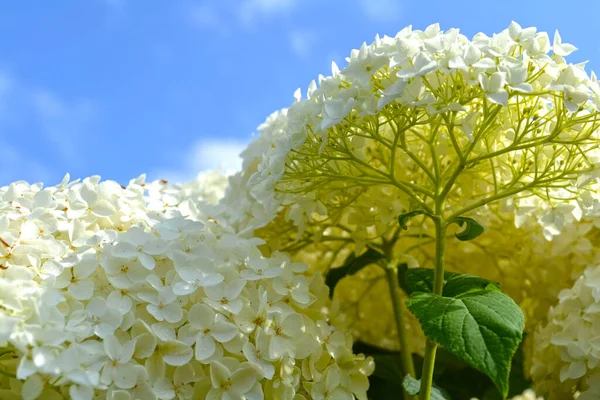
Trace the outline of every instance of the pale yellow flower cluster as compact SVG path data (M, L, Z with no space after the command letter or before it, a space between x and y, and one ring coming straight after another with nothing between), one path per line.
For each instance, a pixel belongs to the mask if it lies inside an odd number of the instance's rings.
M473 241L462 243L452 238L459 228L453 224L447 232L446 270L475 274L501 283L502 289L522 307L526 318L526 332L533 332L538 324L545 322L548 308L557 302L559 291L572 285L588 265L594 264L599 235L600 195L596 181L600 157L600 87L595 74L588 75L582 64L570 64L564 58L576 49L556 33L551 43L548 34L512 23L508 29L491 37L481 33L469 40L454 29L444 32L435 24L422 31L406 28L392 38L387 36L353 51L345 68L332 67L332 75L311 83L304 99L298 89L295 102L287 109L275 113L259 128L260 136L244 154L244 171L238 179L250 188L247 224L266 240L263 252L283 251L308 264L312 270L324 272L341 265L349 254L361 254L368 246L385 254L390 263L433 268L435 256L435 230L432 220L452 221L461 216L472 217L485 227L485 234ZM387 348L399 348L385 272L373 265L339 283L335 298L348 326L358 339ZM408 314L404 320L413 351L421 352L424 339L416 321ZM398 216L414 209L422 213L409 220L406 232L399 227ZM533 348L530 336L526 345L527 360L531 360Z
M596 250L600 245L600 230L590 221L576 221L572 218L565 226L563 232L550 241L545 239L539 226L530 217L517 229L514 214L500 211L499 207L489 207L487 214L480 214L480 220L485 221L486 232L475 241L463 242L452 240L447 250L446 260L447 270L481 276L500 283L503 290L519 304L524 312L528 331L533 330L538 323L545 320L547 311L557 300L558 292L572 284L588 265L595 261ZM368 343L390 349L398 349L397 334L384 272L376 266L371 266L354 276L346 278L336 287L335 298L346 318L345 322L357 338ZM329 229L318 237L308 228L300 240L294 241L295 231L292 224L280 220L261 231L260 235L267 237L267 248L290 251L295 259L309 265L313 271L325 272L330 268L342 265L346 257L356 249L356 244L349 234L340 229ZM410 232L401 236L394 247L395 258L412 266L432 267L435 249L432 238L410 237ZM406 314L414 351L421 352L423 348L423 338L419 324L411 314Z
M352 354L352 337L331 323L329 292L321 274L305 274L308 267L279 252L265 258L257 247L263 240L237 230L236 210L217 203L224 192L227 180L213 173L183 185L171 185L164 181L146 182L143 175L125 186L93 176L80 181L70 181L68 174L60 185L46 187L21 181L0 188L0 400L114 400L271 399L298 400L329 397L366 400L373 359Z
M561 291L558 304L550 310L547 323L536 331L533 345L532 376L538 390L548 393L548 400L561 399L577 390L581 391L578 400L591 400L600 398L600 320L598 316L600 311L600 267L594 266L588 268L572 287Z
M533 390L529 389L528 389L521 394L513 397L512 400L544 400L544 398L540 396L540 397L536 396L536 394ZM478 400L477 398L473 398L470 400ZM568 400L569 397L564 398Z

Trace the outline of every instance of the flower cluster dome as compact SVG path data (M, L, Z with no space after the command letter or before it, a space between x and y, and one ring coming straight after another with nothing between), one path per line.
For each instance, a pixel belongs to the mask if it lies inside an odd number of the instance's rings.
M594 73L588 75L583 64L569 64L565 58L577 48L563 42L557 31L552 42L547 33L512 23L509 28L491 37L479 32L470 41L455 28L444 32L435 24L422 31L406 27L394 37L377 37L373 43L352 51L346 67L341 70L333 63L332 76L321 76L310 84L304 99L299 88L294 95L296 100L289 108L273 113L259 129L260 135L244 153L244 168L253 198L270 212L253 218L255 225L267 224L282 206L286 217L303 230L307 222L331 223L343 210L351 207L350 226L364 226L352 232L363 232L373 225L375 234L384 235L402 210L417 207L431 209L436 187L452 178L446 203L447 212L471 211L501 199L512 199L513 207L523 213L540 200L543 213L539 218L549 239L560 231L560 213L568 212L557 205L572 202L571 189L584 187L596 177L598 160L600 85ZM369 205L360 203L363 197L370 200ZM502 194L491 200L489 193Z
M559 303L550 309L547 322L535 332L531 375L540 391L548 394L550 400L565 398L580 390L579 400L597 399L600 395L600 319L598 315L600 308L600 268L597 263L585 270L584 274L579 278L571 288L564 289L558 296Z
M454 28L444 32L436 23L421 31L407 27L393 37L384 36L352 52L343 70L334 64L330 75L311 82L304 97L299 89L290 108L273 113L259 129L260 135L243 153L243 171L227 179L212 173L182 186L136 178L126 186L92 177L49 187L18 181L0 189L0 399L193 399L365 399L374 360L352 352L352 336L387 347L395 347L390 303L380 301L386 292L382 272L370 267L340 283L332 304L321 274L370 247L387 254L390 264L431 266L434 256L432 223L421 215L409 220L406 232L398 224L398 215L415 210L451 221L472 214L488 231L476 241L448 246L446 261L450 270L471 273L495 280L525 309L528 330L534 329L560 290L576 281L573 288L562 292L545 325L535 335L529 360L540 393L572 393L574 386L583 388L580 399L598 397L597 376L597 268L590 268L577 280L587 265L597 265L596 249L600 244L600 190L597 182L600 158L600 85L595 74L565 60L577 48L534 28L524 28L513 22L506 30L491 36L480 33L469 39ZM424 342L415 318L406 320L415 343ZM535 294L541 284L545 294ZM529 391L522 398L536 397Z
M479 32L469 39L454 28L443 32L436 23L421 31L407 27L393 37L384 36L351 52L344 67L333 64L331 76L321 76L304 91L298 89L289 108L272 113L259 129L259 136L244 153L244 171L236 178L249 189L245 223L266 241L262 251L285 252L322 273L341 265L350 253L360 254L367 246L382 251L394 242L390 261L431 268L434 261L434 225L428 218L412 217L405 232L398 227L398 216L409 211L438 212L448 220L469 214L485 227L485 234L473 242L448 244L446 262L449 270L479 275L500 282L503 289L520 304L525 313L528 332L545 319L548 307L555 302L559 291L572 284L594 259L599 243L600 190L597 182L600 158L600 85L596 75L585 70L585 63L571 64L566 59L577 48L563 41L558 31L552 35L512 22L508 28L491 36ZM336 291L345 325L361 340L389 348L398 348L390 302L381 302L387 291L384 273L374 265L342 281ZM407 318L416 352L423 340L416 320Z
M112 399L286 399L323 398L327 392L345 399L366 399L367 377L373 370L372 360L352 354L352 337L331 325L327 289L320 275L306 276L307 265L292 262L284 253L265 258L257 248L263 241L237 231L226 217L226 208L215 205L224 189L224 179L212 174L185 185L170 185L163 181L146 183L144 176L131 181L127 187L95 177L70 182L68 176L57 186L45 187L20 181L0 188L0 399Z

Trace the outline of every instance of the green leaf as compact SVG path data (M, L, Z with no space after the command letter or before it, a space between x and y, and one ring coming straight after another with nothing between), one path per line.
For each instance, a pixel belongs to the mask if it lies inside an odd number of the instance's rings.
M434 384L444 389L452 399L468 399L475 398L483 400L501 400L502 396L494 384L488 376L459 359L443 347L438 347L436 354L434 377ZM400 352L392 352L383 348L356 341L353 345L353 354L362 353L375 359L375 373L369 377L370 385L367 395L368 399L379 400L399 400L397 393L403 390L402 383L404 374L399 374L401 367L401 357ZM512 359L508 399L516 396L532 385L525 377L525 372L523 350L523 341ZM423 360L420 355L413 354L413 359L416 371L421 371Z
M407 223L409 219L417 215L421 215L425 214L425 211L421 210L415 210L402 214L398 217L399 223L402 229L407 230L408 228Z
M474 275L456 273L444 271L444 283L443 296L448 297L453 297L470 291L495 288L499 291L499 284ZM398 270L399 283L402 289L408 294L415 292L433 292L434 270L429 268L404 268Z
M419 320L424 333L431 339L443 346L460 359L489 376L504 397L508 394L511 360L523 338L524 318L519 307L511 298L496 290L485 290L469 291L454 298L440 296L432 293L414 292L407 302L408 308Z
M408 282L408 277L407 273L409 269L408 264L404 263L402 263L397 265L397 277L400 288L406 293L409 294L410 290Z
M410 375L406 375L404 379L402 384L404 389L409 395L414 396L418 395L420 391L420 380L416 379ZM438 387L434 384L431 389L430 400L451 400L449 394L444 390Z
M445 282L442 295L445 297L458 297L473 292L484 290L491 290L500 291L499 283L489 281L489 280L477 276L466 274L459 274L457 273L448 278Z
M333 292L335 287L342 278L356 273L367 266L375 263L381 259L385 258L385 256L374 249L368 248L364 253L357 257L353 253L348 257L343 266L329 270L326 276L326 283L330 289L330 296L333 296Z
M413 292L433 292L434 270L429 268L407 268L405 269L399 269L398 272L399 285L407 294L411 294ZM444 278L445 282L456 273L444 271Z
M419 394L420 390L420 381L409 375L406 375L403 380L402 384L404 389L410 396L414 396Z
M467 217L457 217L449 222L458 224L460 228L461 227L466 224L465 229L455 235L459 240L463 241L467 241L472 240L479 236L484 232L484 228L478 222L471 218Z

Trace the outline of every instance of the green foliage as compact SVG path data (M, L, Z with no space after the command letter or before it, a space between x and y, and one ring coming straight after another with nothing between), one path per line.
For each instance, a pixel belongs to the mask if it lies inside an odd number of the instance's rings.
M402 385L404 389L409 395L414 396L419 394L421 384L420 380L414 378L409 375L404 377ZM433 384L431 391L430 400L451 400L449 394L444 390L440 388Z
M496 386L487 375L463 362L443 347L439 347L437 352L434 378L437 385L444 388L450 395L454 399L469 399L475 397L481 400L502 400L506 398L501 395ZM531 387L531 383L525 376L525 372L523 350L522 342L511 362L508 397L511 398L521 393Z
M398 217L399 223L402 229L407 230L408 228L407 223L409 219L415 216L425 214L425 211L421 210L415 210L402 214Z
M449 398L456 400L475 398L482 400L502 400L503 398L494 384L488 376L459 359L443 347L439 347L437 352L434 376L435 387L442 388L447 393ZM403 377L401 363L401 356L399 352L391 352L387 350L366 344L362 342L356 342L353 348L354 353L362 353L373 357L376 365L374 374L369 378L370 386L368 393L368 399L375 400L397 400L401 398L398 394L403 390ZM525 377L522 346L520 346L513 358L510 377L510 388L508 396L513 397L531 386L531 384ZM422 357L413 355L416 370L420 371L422 364Z
M504 399L489 377L458 358L443 347L439 347L435 361L434 383L437 388L442 388L447 393L449 398L456 400L469 399L475 397L481 400L500 400ZM369 390L367 395L370 400L397 400L401 398L398 394L403 390L403 379L401 357L399 352L394 352L360 342L355 342L353 349L354 353L362 353L372 357L375 361L375 372L369 378ZM510 389L507 397L516 396L532 385L525 377L525 372L523 356L523 346L521 345L512 360L512 366L510 370ZM413 355L416 370L420 372L424 359L418 355Z
M467 241L472 240L479 236L484 232L484 228L478 222L471 218L467 217L457 217L449 223L455 223L462 227L466 224L465 228L460 232L456 234L456 238L462 241Z
M376 263L380 260L385 258L385 256L372 248L368 248L364 253L357 257L353 253L349 256L341 267L330 269L326 276L326 283L330 289L330 296L333 296L334 288L343 277L353 275L369 265Z
M448 289L444 288L444 296L423 292L413 292L407 303L408 308L419 320L425 334L431 339L443 346L458 358L489 376L495 384L504 398L508 394L511 360L523 338L524 318L519 306L509 297L500 292L497 286L480 278L456 274L447 279Z
M444 271L444 281L443 296L447 297L451 297L471 291L486 289L493 290L493 288L499 289L499 284L474 275L456 273ZM428 293L433 291L434 273L434 269L424 268L404 268L398 267L398 273L399 285L409 295L415 292L424 292Z

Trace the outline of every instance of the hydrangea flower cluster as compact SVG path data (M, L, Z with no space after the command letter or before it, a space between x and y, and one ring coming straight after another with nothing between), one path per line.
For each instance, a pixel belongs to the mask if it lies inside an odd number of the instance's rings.
M577 49L554 35L513 24L493 37L480 33L469 39L454 29L444 32L435 24L422 31L405 28L394 37L380 37L352 52L344 69L332 66L332 75L310 83L304 99L299 89L290 108L272 114L259 128L260 136L243 152L243 170L229 179L210 173L182 186L136 178L126 186L92 177L49 187L20 181L0 188L0 399L100 400L169 399L365 399L374 360L352 352L352 336L388 348L398 348L396 334L408 329L410 352L423 353L424 335L412 315L399 322L399 302L381 301L398 279L389 273L399 264L437 268L439 238L455 232L445 227L470 214L487 229L479 240L448 245L440 269L474 274L496 281L523 308L529 333L545 322L528 340L526 352L538 393L568 399L581 389L580 400L600 397L600 326L595 318L600 300L600 268L596 250L600 245L600 168L600 85L595 75L564 58ZM350 254L360 255L369 246L387 257L385 273L372 266L340 282L333 304L321 274L342 264ZM416 209L420 213L401 228L397 216ZM530 390L519 398L536 399ZM558 296L559 303L545 315Z
M529 389L528 389L523 392L523 393L512 398L512 400L545 400L543 399L545 398L536 396L536 394L533 390ZM470 400L479 400L476 398L474 398Z
M537 387L549 395L549 400L567 398L577 390L581 391L578 400L590 400L600 398L600 319L598 315L600 308L600 267L594 266L588 268L572 287L561 291L558 304L550 310L547 323L535 332L533 358L531 372Z
M212 173L186 185L170 185L163 181L146 183L144 175L125 186L96 177L70 182L68 175L58 186L48 187L19 181L0 189L0 398L5 399L132 399L292 399L313 398L366 399L367 376L373 372L373 360L351 354L352 338L330 324L327 289L320 275L306 276L307 265L292 262L284 253L265 258L257 248L263 241L238 231L233 220L226 219L226 207L214 205L223 192L226 180Z
M577 48L564 42L557 31L553 38L533 28L524 28L513 22L507 29L490 37L480 32L470 40L454 29L443 32L436 23L423 31L407 28L392 37L377 37L373 43L352 51L343 70L333 64L331 76L321 76L310 84L304 98L300 89L294 94L295 102L287 109L273 113L259 129L260 135L244 153L244 172L237 178L250 188L246 222L267 242L268 251L284 251L322 273L342 264L349 253L360 254L367 246L380 250L394 242L389 261L430 268L434 261L434 225L426 218L413 218L405 235L398 226L398 215L417 209L449 219L469 214L486 228L486 234L476 241L448 246L446 261L450 270L475 274L500 282L503 289L520 303L527 317L527 329L531 331L542 320L561 289L572 284L594 258L598 242L600 194L597 182L600 151L600 85L595 74L586 72L583 64L570 64L565 58ZM373 266L340 284L336 294L349 327L361 340L397 349L391 304L381 302L387 290L384 273ZM415 342L423 340L415 320L409 317L406 322ZM443 208L435 209L442 198Z
M405 28L394 37L377 37L374 43L352 51L346 67L341 70L334 64L331 77L321 76L309 85L306 99L296 90L295 101L289 108L272 114L259 129L260 135L244 154L251 192L261 205L275 212L283 205L286 217L303 230L308 221L328 226L339 220L349 223L356 238L385 235L400 211L416 206L430 209L436 185L451 177L446 175L460 166L460 176L455 177L448 198L448 212L475 210L494 201L511 198L515 208L528 210L532 196L543 200L543 222L548 238L560 230L561 203L570 203L572 190L584 187L595 176L598 159L598 111L600 107L600 86L594 73L588 75L582 64L568 64L564 58L577 48L563 42L557 31L552 42L546 33L512 23L508 29L491 37L479 32L471 41L454 29L444 32L435 24L422 31ZM352 215L341 215L350 207ZM491 199L489 193L503 194Z
M526 317L527 331L531 331L542 321L546 319L547 310L554 304L560 291L569 286L581 275L587 266L595 262L595 255L600 247L600 231L596 226L596 217L589 216L578 221L570 212L566 212L561 233L553 236L551 241L547 240L539 226L539 217L534 214L526 217L496 205L489 207L486 213L480 213L478 218L485 223L486 233L475 241L459 242L448 248L446 262L448 271L472 274L500 283L503 290L520 305ZM380 301L388 297L388 289L384 272L376 266L370 266L352 277L345 278L338 284L336 295L345 326L361 341L392 350L398 350L397 335L391 303ZM316 271L326 271L341 264L355 247L350 235L340 230L336 231L331 229L325 239L303 246L303 240L314 241L314 227L307 226L305 234L298 242L291 240L285 242L283 229L277 229L278 224L274 223L260 233L271 248L288 250L295 260L302 261ZM396 245L398 259L410 266L431 267L435 251L433 240L409 236ZM418 322L410 313L406 315L412 351L422 354L424 337ZM281 227L292 228L280 218ZM581 208L576 202L572 207L579 213ZM543 215L543 207L534 211Z

